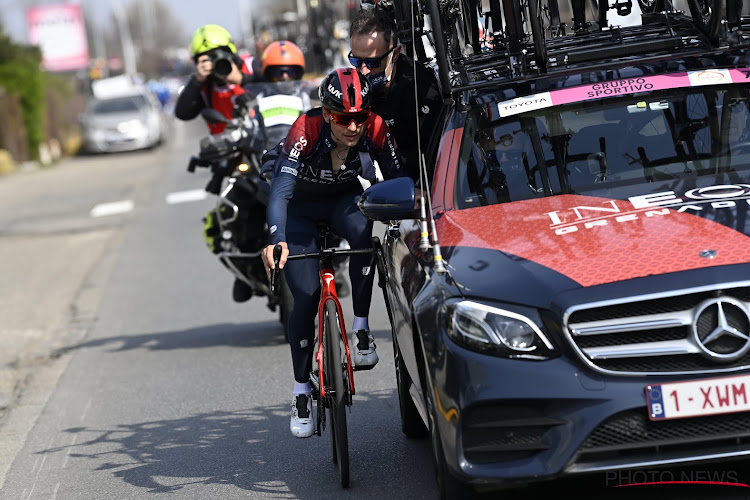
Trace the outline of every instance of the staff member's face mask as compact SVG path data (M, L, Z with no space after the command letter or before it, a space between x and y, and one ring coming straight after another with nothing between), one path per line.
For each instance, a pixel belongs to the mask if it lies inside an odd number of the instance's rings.
M349 62L363 74L369 78L373 91L385 86L391 81L393 74L394 59L400 51L400 47L394 46L384 51L385 43L382 37L376 34L369 35L355 35L352 39L352 49L348 56Z

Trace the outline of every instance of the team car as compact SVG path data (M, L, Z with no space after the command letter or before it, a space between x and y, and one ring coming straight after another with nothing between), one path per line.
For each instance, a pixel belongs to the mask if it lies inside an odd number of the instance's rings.
M655 2L629 3L642 20L636 25L619 27L601 16L557 25L551 4L528 0L513 40L508 27L492 29L501 2L433 2L394 3L394 13L405 27L402 40L435 40L433 64L447 99L435 160L424 171L429 186L421 186L426 208L423 221L414 214L414 188L403 178L376 184L364 193L359 206L368 217L389 223L384 242L386 300L390 316L403 432L408 436L430 435L442 496L476 488L509 487L583 473L662 467L750 455L750 107L750 46L742 33L743 20L716 2L710 9L678 12ZM724 14L721 24L706 16Z

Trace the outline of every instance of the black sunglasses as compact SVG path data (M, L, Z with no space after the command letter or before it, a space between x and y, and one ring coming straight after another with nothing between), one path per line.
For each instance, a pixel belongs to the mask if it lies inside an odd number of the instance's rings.
M382 60L388 56L396 47L396 45L390 49L383 55L379 57L375 57L363 58L353 56L351 50L348 56L348 60L355 68L359 68L363 63L368 69L372 69L380 67Z
M272 81L277 81L286 79L297 80L301 79L303 71L299 66L269 66L266 70L266 78Z

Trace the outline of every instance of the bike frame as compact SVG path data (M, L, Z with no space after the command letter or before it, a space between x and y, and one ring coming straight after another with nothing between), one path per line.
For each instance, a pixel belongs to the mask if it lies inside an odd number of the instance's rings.
M339 299L338 299L335 288L335 273L331 262L323 262L333 259L322 259L319 273L321 286L321 296L318 311L318 347L315 355L315 359L318 365L320 381L320 397L326 398L323 361L324 335L325 326L323 320L326 302L331 301L335 304L338 316L338 322L345 348L350 395L353 396L355 391L352 366L346 328L344 322L344 317Z

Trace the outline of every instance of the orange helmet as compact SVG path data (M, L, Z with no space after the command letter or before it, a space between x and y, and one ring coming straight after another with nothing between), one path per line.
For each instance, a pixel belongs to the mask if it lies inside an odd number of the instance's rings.
M289 79L297 80L301 78L304 73L305 65L304 55L297 45L289 41L277 41L270 44L264 51L261 58L261 71L265 79L271 81Z

